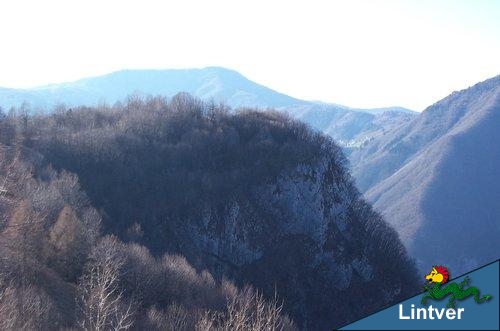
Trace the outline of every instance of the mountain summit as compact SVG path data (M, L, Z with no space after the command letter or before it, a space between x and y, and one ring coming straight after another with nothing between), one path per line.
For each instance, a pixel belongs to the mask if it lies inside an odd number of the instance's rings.
M220 67L209 67L201 69L136 70L124 70L97 77L88 78L66 83L49 85L31 89L6 89L0 90L0 97L4 108L18 105L25 101L30 102L32 106L49 108L59 103L63 103L69 106L92 105L104 101L111 103L125 99L129 94L136 93L147 95L160 95L170 97L181 91L206 100L213 99L218 102L224 102L233 107L284 107L303 102L299 100L277 92L247 79L236 71Z

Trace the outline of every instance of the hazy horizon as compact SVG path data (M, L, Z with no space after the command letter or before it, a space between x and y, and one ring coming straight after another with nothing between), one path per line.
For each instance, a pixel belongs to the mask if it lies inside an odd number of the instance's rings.
M340 104L356 108L372 108L398 106L420 111L451 93L500 74L500 44L497 37L500 33L500 3L493 1L327 1L272 3L263 2L237 3L231 1L164 3L160 1L108 1L104 3L95 1L78 1L68 2L53 0L41 3L27 0L0 5L0 28L4 49L0 63L0 87L23 88L72 81L126 69L176 69L218 66L235 70L251 80L285 94L298 98Z
M201 70L209 68L219 68L234 71L241 74L239 71L234 69L215 65L210 66L195 68L154 68L132 69L124 69L108 72L101 75L97 75L81 77L76 79L57 82L47 82L47 83L34 86L17 88L18 87L0 86L0 88L4 88L24 90L33 90L74 83L79 81L101 77L113 74L118 72L133 71L159 71L180 70L178 71L187 70L185 71L194 70ZM302 99L294 95L288 94L271 86L268 86L262 85L276 92L284 94L290 97L305 101L321 103L333 105L350 108L355 110L366 109L373 109L396 108L400 107L411 111L420 112L440 100L436 100L423 108L424 109L414 109L396 104L391 104L375 106L355 107L349 104L342 104L332 101L314 99ZM446 94L444 97L454 92L458 90L453 90ZM471 86L480 83L481 82L474 82ZM484 80L487 80L497 76L493 76ZM467 86L459 90L466 89L466 88L471 87ZM260 82L253 81L255 83L260 84ZM180 89L179 92L183 92Z

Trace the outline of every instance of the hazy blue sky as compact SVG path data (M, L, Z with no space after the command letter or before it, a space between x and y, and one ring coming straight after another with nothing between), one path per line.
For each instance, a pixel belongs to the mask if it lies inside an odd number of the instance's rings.
M217 65L235 69L251 79L295 97L333 102L355 107L373 107L399 105L420 110L457 89L461 89L500 73L500 1L475 0L465 1L272 1L147 1L92 1L17 0L1 2L0 7L0 87L26 87L78 79L122 69L145 68L185 68Z

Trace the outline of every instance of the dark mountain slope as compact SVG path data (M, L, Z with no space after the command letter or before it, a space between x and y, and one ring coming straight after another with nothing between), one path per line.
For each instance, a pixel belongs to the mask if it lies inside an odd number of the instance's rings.
M421 116L406 127L407 134L403 135L403 128L394 134L393 140L379 145L394 147L375 157L379 167L400 168L392 175L370 189L365 195L398 231L413 256L417 257L422 268L438 263L449 265L457 275L500 257L500 251L496 245L487 244L496 241L500 235L500 192L498 188L500 184L500 156L498 123L500 123L500 76L465 90L454 94L430 107ZM381 178L384 172L379 170L376 175Z
M188 331L198 329L222 329L265 330L271 329L287 331L297 330L292 321L284 315L278 299L266 301L259 292L249 286L239 289L229 280L215 280L207 270L197 270L181 256L165 254L154 257L147 248L134 242L123 243L112 235L102 236L100 230L101 214L91 206L87 197L80 189L77 177L66 171L57 172L52 168L43 166L43 156L32 149L21 146L26 135L19 131L15 137L0 136L0 330L61 330L132 329ZM0 132L17 126L18 120L12 117L7 120L0 120Z
M53 167L77 173L82 187L94 206L104 213L104 230L118 235L124 240L136 241L149 247L155 254L180 253L198 268L206 268L218 278L228 277L240 284L250 283L263 290L268 297L273 297L275 289L284 300L285 308L298 324L313 329L332 329L415 293L416 272L396 234L361 197L350 177L343 154L331 138L310 130L304 125L278 113L247 110L232 114L180 94L167 103L163 99L131 100L122 107L95 109L74 109L28 120L26 144L42 154Z

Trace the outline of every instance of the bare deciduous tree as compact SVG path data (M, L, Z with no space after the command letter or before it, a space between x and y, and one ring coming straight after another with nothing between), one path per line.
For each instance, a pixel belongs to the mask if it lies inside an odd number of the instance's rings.
M12 198L19 194L20 188L30 176L31 169L24 164L21 160L20 144L16 144L15 146L6 146L0 145L0 197L4 196Z
M12 252L11 258L20 269L20 275L19 279L21 286L25 286L36 277L37 269L41 260L41 253L43 249L43 226L45 221L45 217L39 213L35 212L28 201L23 200L17 205L4 230L2 239L3 248Z
M120 288L119 283L120 269L124 262L118 251L118 243L116 239L111 237L104 237L92 253L84 275L79 282L78 289L80 296L78 304L78 323L81 328L87 330L128 330L134 324L134 306L132 300L127 301L124 297L124 291Z
M180 331L189 330L190 322L192 322L189 313L183 306L176 303L173 303L168 306L166 310L160 310L154 306L148 310L148 322L152 325L150 326L157 330L172 331Z
M61 211L57 220L50 230L49 239L54 266L65 279L74 280L80 272L89 250L89 245L86 234L86 228L83 223L78 217L75 211L67 204Z
M42 289L33 287L31 285L19 287L13 284L6 285L0 283L0 330L41 330L49 328L56 328L57 315L54 311L53 302Z
M248 286L239 292L230 291L227 293L234 293L227 298L227 305L225 313L213 312L205 312L200 318L196 326L196 330L201 331L210 331L214 330L221 331L267 331L296 330L296 327L290 319L282 313L282 304L280 304L275 296L274 300L269 302L265 300L262 294Z

